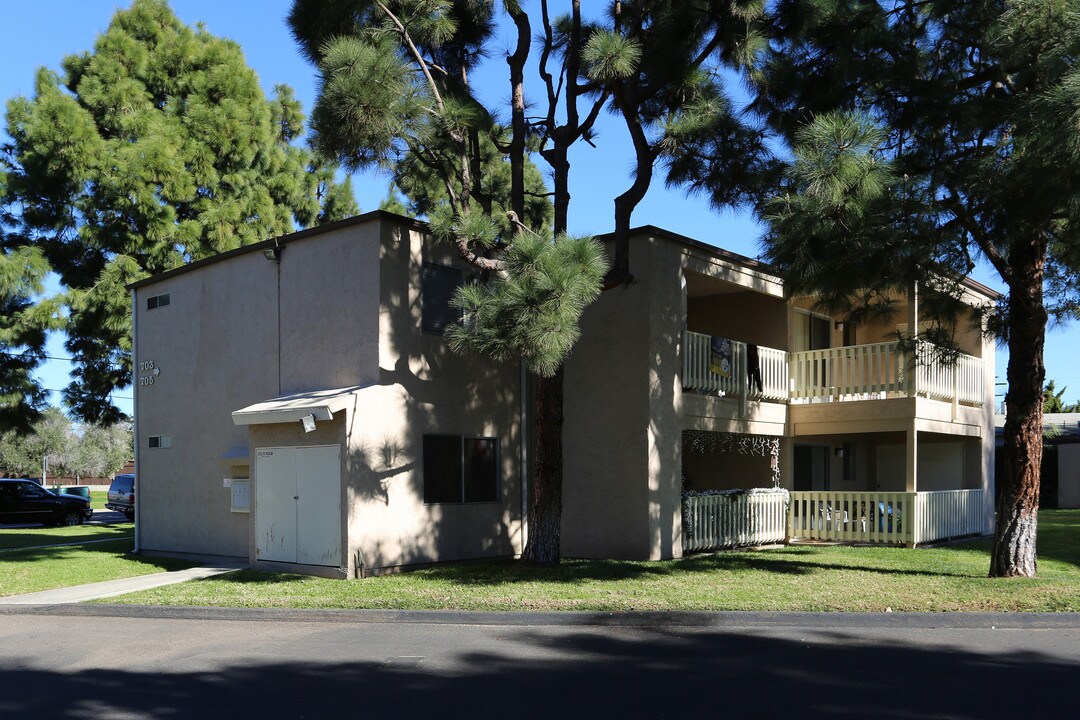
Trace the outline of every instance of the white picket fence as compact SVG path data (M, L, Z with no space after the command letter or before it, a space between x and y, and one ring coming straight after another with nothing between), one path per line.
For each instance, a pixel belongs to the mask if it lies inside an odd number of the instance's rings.
M791 504L788 516L788 539L889 544L914 544L912 513L913 493L814 492L800 491L791 493Z
M915 543L919 544L983 533L985 512L983 489L961 490L922 492L916 493L915 519Z
M785 538L786 512L786 491L777 492L718 495L691 495L683 497L684 525L684 550L689 551L751 546L783 542Z
M809 491L690 496L683 496L685 551L708 550L804 540L910 546L943 540L984 534L983 489L909 493L813 492Z

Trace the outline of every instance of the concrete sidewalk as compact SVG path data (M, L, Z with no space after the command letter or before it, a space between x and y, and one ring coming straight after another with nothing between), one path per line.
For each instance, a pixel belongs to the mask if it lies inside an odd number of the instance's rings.
M77 603L95 599L110 597L190 580L210 577L246 568L246 565L223 565L196 567L183 570L157 573L139 576L5 597L0 597L0 605L45 605Z

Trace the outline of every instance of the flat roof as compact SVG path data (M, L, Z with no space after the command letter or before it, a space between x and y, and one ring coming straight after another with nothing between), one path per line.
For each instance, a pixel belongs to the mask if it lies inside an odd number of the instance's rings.
M356 216L283 235L221 253L130 284L128 289L137 289L240 255L284 246L291 242L350 226L364 224L378 220L386 220L424 232L430 232L430 226L423 221L382 210L374 210ZM631 235L649 235L659 237L700 250L720 259L735 263L747 268L779 277L778 271L770 264L653 225L636 226L629 231ZM962 285L991 299L1001 299L1003 295L983 284L970 278L963 278ZM604 233L594 236L599 240L611 240L614 233Z
M427 232L429 228L427 224L421 221L381 210L376 210L341 220L312 227L275 237L256 243L220 253L129 284L128 289L137 289L241 255L284 246L292 242L351 226L365 224L381 219L390 220L398 224Z

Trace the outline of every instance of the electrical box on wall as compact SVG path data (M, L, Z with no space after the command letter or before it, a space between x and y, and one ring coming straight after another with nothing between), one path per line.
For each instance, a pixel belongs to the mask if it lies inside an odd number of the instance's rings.
M231 512L249 513L250 509L249 495L250 487L250 482L248 479L224 478L224 486L231 489Z

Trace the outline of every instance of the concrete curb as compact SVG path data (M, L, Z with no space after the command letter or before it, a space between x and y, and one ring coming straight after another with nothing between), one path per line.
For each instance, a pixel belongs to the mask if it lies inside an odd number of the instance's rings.
M65 616L203 620L268 621L323 623L398 623L444 625L530 626L566 627L581 626L636 627L755 628L853 629L861 628L908 629L1080 629L1080 613L835 613L801 612L493 612L370 610L319 610L118 605L97 604L89 605L58 604L50 605L9 604L0 606L0 614L29 614Z

